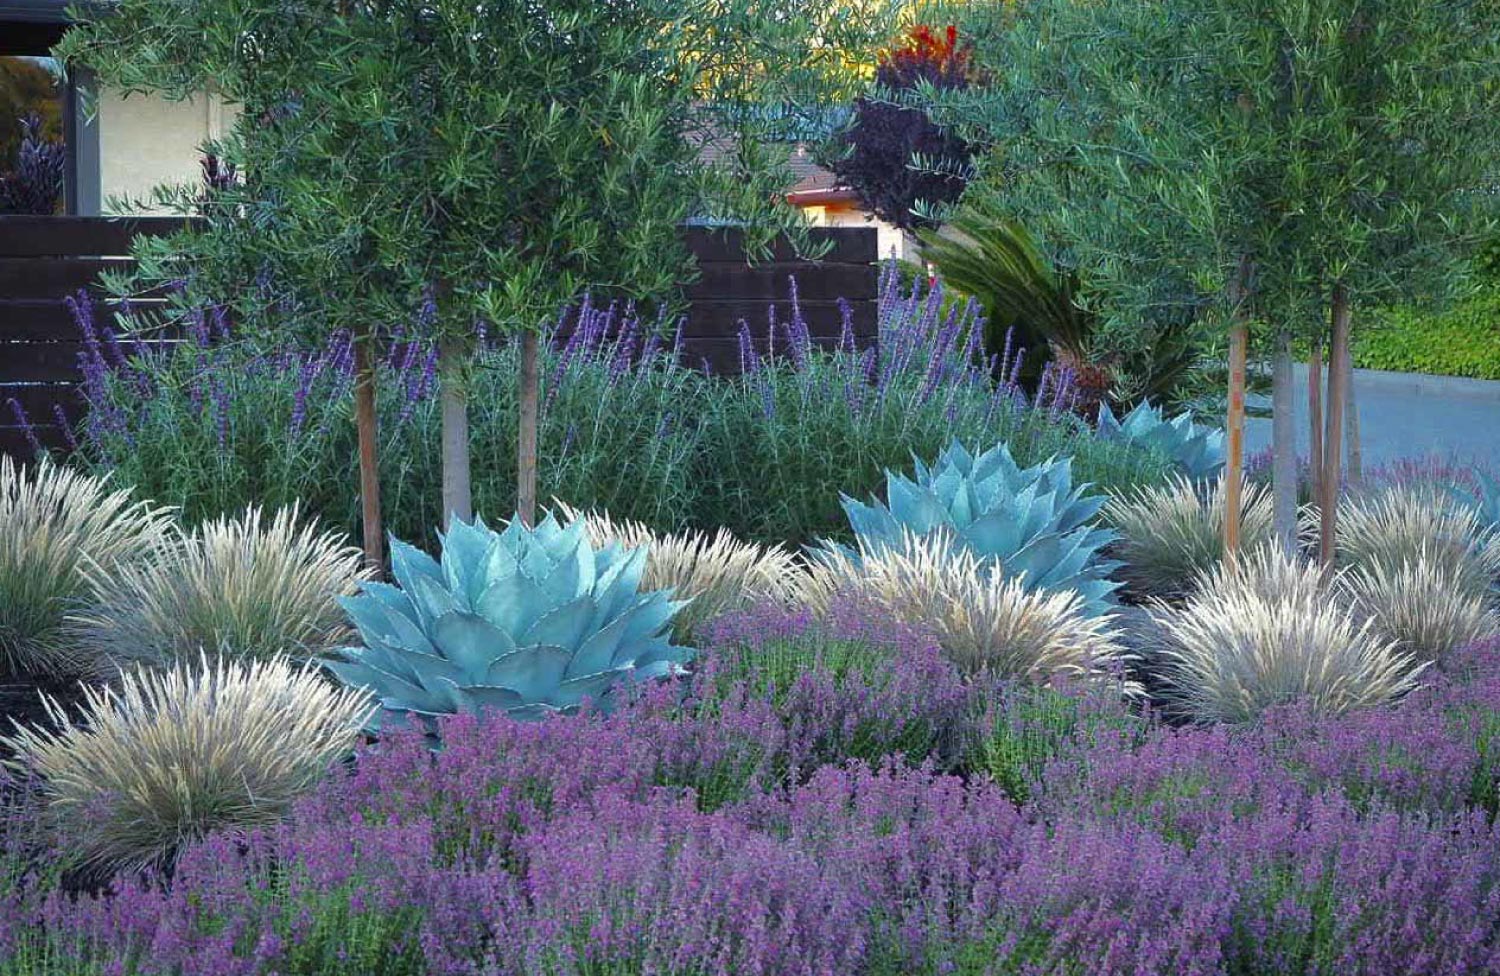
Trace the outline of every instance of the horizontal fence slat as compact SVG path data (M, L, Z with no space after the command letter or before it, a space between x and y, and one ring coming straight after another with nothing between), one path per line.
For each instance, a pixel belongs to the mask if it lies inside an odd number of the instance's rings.
M33 421L36 434L50 448L61 448L67 441L53 414L55 404L72 420L84 409L76 384L81 380L80 355L87 347L63 299L83 286L94 295L95 324L118 329L111 301L101 296L96 281L101 271L128 268L130 241L137 234L168 234L191 222L182 218L85 218L0 216L0 449L28 457L31 451L5 402L13 396ZM743 251L743 232L733 228L686 227L681 236L700 267L701 279L689 286L682 362L697 367L706 362L719 375L738 373L740 323L748 325L758 351L768 348L766 333L773 308L778 325L777 346L784 349L786 323L791 319L790 278L796 277L801 317L818 345L834 347L842 334L845 313L838 300L845 300L857 347L874 345L878 330L878 246L873 228L821 228L810 231L810 240L830 245L818 262L805 261L785 238L776 241L758 264L750 265ZM127 356L136 350L159 352L170 348L181 330L173 327L119 344ZM139 311L164 309L166 301L158 295L135 302Z
M74 381L82 380L82 372L78 358L87 350L83 341L60 341L53 342L0 343L0 382L20 382L24 383ZM121 341L121 352L127 357L143 352L160 352L174 345L169 341L155 341L143 342Z
M808 231L809 242L830 244L829 249L820 258L826 262L860 264L873 264L878 261L877 231L873 228L813 228ZM746 262L743 248L744 235L741 230L735 228L683 227L683 241L699 262ZM789 241L780 239L771 244L770 253L764 260L777 261L804 261Z
M97 287L102 272L128 270L133 263L127 258L34 258L0 257L0 295L9 300L48 298L60 298L82 288Z
M791 302L762 302L721 299L696 301L692 304L684 334L689 339L701 339L738 336L742 321L754 335L764 334L770 323L770 310L774 307L779 330L793 317ZM804 322L812 333L838 337L842 328L844 311L839 302L801 301L798 306ZM878 327L878 307L874 301L848 302L852 328L857 335L874 335Z
M36 423L50 424L56 422L54 407L61 408L66 416L76 420L86 407L80 387L75 383L62 382L42 384L0 384L0 423L9 424L16 420L10 401L14 400L20 405L26 416Z
M699 368L707 361L710 373L721 376L733 376L741 373L740 346L738 338L704 338L683 349L682 359L683 365ZM764 356L773 349L763 336L752 339L752 346L759 356ZM838 341L836 337L814 337L813 344L816 348L832 349L837 347ZM859 351L869 347L874 343L867 339L856 338L855 347ZM774 352L778 356L785 355L787 351L784 342L777 341Z
M723 298L781 300L790 297L791 280L795 279L799 297L803 300L874 299L879 283L864 265L829 265L813 267L803 264L779 263L775 265L749 268L733 264L708 264L700 266L700 279L686 289L690 300Z
M7 454L23 460L29 460L33 458L34 453L23 429L18 426L0 426L0 454ZM66 436L62 430L54 426L38 426L33 429L33 434L45 449L62 451L67 449Z
M145 217L123 218L0 216L0 257L85 256L129 256L131 239L138 235L158 236L174 232L191 222L187 218L167 217Z
M7 300L0 298L0 342L19 341L71 340L81 338L81 332L64 300L60 298ZM94 296L93 313L96 326L111 328L118 332L124 328L116 321L117 303ZM141 313L166 309L167 303L162 299L134 300L135 311ZM174 329L156 329L152 334L170 338L176 333ZM4 367L0 364L0 379L4 379Z

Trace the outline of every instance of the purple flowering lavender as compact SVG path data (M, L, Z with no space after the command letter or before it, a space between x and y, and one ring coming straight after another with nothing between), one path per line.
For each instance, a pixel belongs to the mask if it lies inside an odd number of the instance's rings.
M288 435L294 438L300 433L306 421L308 400L314 382L321 371L322 359L315 357L306 357L298 371L298 378L293 394L293 405L289 423Z
M15 397L7 398L7 405L27 442L36 457L43 457L46 453L36 434L36 430L29 417L20 402Z
M723 621L699 675L649 687L610 716L588 713L531 724L465 714L445 720L445 750L434 755L418 733L394 732L330 775L282 826L209 838L184 850L173 876L119 877L106 892L72 897L35 876L0 886L0 966L51 938L52 957L124 972L129 960L150 960L150 972L255 976L277 972L559 973L638 972L841 976L1008 971L1092 976L1250 973L1481 976L1500 966L1500 826L1460 797L1474 761L1474 720L1500 718L1500 643L1456 655L1439 683L1395 707L1329 719L1291 708L1248 730L1173 729L1079 700L1071 737L1056 736L1058 712L1036 713L1015 687L914 682L907 692L874 705L878 684L859 680L799 691L818 664L784 684L751 678L735 648L776 656L782 642L839 634L889 663L889 653L920 655L929 639L850 606L823 631L806 615L764 608ZM849 762L832 753L802 767L780 758L814 740L849 748L843 729L901 704L899 714L969 716L982 703L1017 735L1051 736L1054 757L1025 801L975 769L965 778L907 761ZM22 791L0 819L0 864L35 855L41 809ZM1403 757L1424 766L1420 778L1380 773Z

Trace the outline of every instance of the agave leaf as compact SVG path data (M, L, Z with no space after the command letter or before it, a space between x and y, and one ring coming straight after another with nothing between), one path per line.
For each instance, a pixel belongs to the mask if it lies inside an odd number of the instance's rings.
M344 661L325 661L324 666L348 686L368 688L384 702L393 699L408 703L418 710L442 711L443 699L432 691L360 660Z
M595 618L599 626L621 613L637 595L648 555L646 548L642 547L624 552L609 568L602 573L595 585L594 597L600 606Z
M439 652L419 626L417 619L399 615L391 615L390 622L396 643L412 650L433 655L440 656Z
M410 617L415 615L415 609L410 600L402 590L395 586L377 581L365 581L360 584L359 595L372 598L388 610ZM347 607L343 602L345 598L341 598L340 605Z
M425 553L391 536L389 542L392 573L404 591L410 593L417 578L425 578L439 584L444 584L445 577L440 565Z
M892 515L883 508L866 505L848 496L843 496L843 506L856 536L889 539L899 534L900 526Z
M558 686L551 702L560 707L575 707L581 705L584 699L588 698L598 702L604 699L611 686L622 677L628 676L631 669L627 667L622 667L564 680Z
M418 576L409 592L414 606L417 611L418 622L425 631L431 632L437 620L458 610L459 606L453 595L442 582Z
M435 733L437 726L437 720L442 714L423 710L397 701L393 701L388 705L383 702L381 710L377 711L366 727L369 732L378 733L412 730L419 730L428 734ZM412 721L413 715L417 721Z
M358 659L383 671L387 671L419 685L430 684L429 676L458 672L457 668L440 656L408 648L400 644L365 636L365 648L348 650L359 650Z
M540 702L531 702L508 710L508 716L514 720L530 722L543 721L557 715L561 710L546 703Z
M561 555L540 580L555 600L562 601L580 597L591 588L595 580L593 550L585 540L581 545Z
M654 681L658 678L670 678L674 675L681 675L682 667L675 655L669 653L673 650L663 642L663 648L650 651L636 659L636 665L630 671L631 681Z
M336 602L349 616L362 637L368 639L372 637L396 640L396 628L393 620L404 619L399 612L394 612L376 597L360 595L336 597Z
M546 549L564 549L576 547L583 538L583 527L575 524L564 527L550 511L546 511L530 535Z
M918 534L924 535L941 525L950 524L950 514L939 502L932 492L903 479L893 479L888 485L889 506L890 514L903 525Z
M993 559L1016 550L1022 543L1022 527L1007 513L1001 512L983 516L970 524L962 535L963 541L981 557Z
M565 672L565 678L574 678L612 669L616 652L623 640L630 623L628 615L619 615L598 628L579 645L577 651Z
M1070 531L1096 518L1107 501L1107 496L1085 496L1084 492L1088 486L1079 486L1059 508L1058 522L1060 531Z
M497 536L492 545L487 549L484 559L482 572L477 574L476 583L479 587L480 597L476 597L474 604L476 608L485 590L490 587L509 580L520 573L520 566L513 551L503 543L503 536Z
M513 689L528 700L545 700L549 694L562 680L573 655L566 649L548 644L521 648L492 662L486 672L484 683Z
M641 641L663 634L672 618L686 603L667 599L663 591L656 591L639 598L628 613L622 615L628 620L622 640L622 647L629 648ZM617 658L615 663L623 663Z
M475 605L476 613L495 626L511 634L522 634L550 604L544 585L522 573L489 585Z
M456 673L448 676L457 683L476 683L482 679L491 663L496 659L514 651L517 646L511 636L479 615L454 610L437 619L432 628L433 638L445 657L453 664Z
M512 709L525 704L526 698L512 689L493 685L473 684L460 685L450 682L452 691L462 710L477 714L487 709L500 709L508 712Z
M589 597L581 596L549 610L534 623L519 642L522 646L535 644L554 645L566 648L571 652L579 646L591 628L593 622L594 602Z
M454 518L446 534L439 533L443 555L440 562L448 588L458 609L472 610L474 601L483 590L485 559L493 537L479 524L474 526Z

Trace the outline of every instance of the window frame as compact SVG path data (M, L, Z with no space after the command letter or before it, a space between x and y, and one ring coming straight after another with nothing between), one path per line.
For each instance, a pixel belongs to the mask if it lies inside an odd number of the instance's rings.
M64 188L64 214L68 216L95 216L102 212L98 120L91 108L95 89L92 72L75 68L65 74L62 87L62 112L65 159ZM50 57L51 48L59 41L71 22L65 13L68 0L0 0L0 56Z

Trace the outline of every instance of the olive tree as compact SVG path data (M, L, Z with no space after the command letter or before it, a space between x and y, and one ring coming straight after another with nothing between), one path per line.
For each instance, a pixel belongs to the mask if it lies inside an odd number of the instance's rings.
M1333 338L1321 497L1324 559L1331 555L1351 309L1399 297L1440 299L1457 285L1454 258L1482 238L1490 222L1476 192L1493 170L1500 139L1500 21L1493 0L1435 0L1418 4L1386 0L1029 0L1027 4L981 3L968 12L978 61L997 78L989 91L941 96L934 111L989 147L987 178L969 191L986 195L1058 246L1060 261L1084 265L1099 312L1125 329L1151 311L1203 294L1218 296L1208 312L1230 332L1229 479L1233 489L1240 475L1246 349L1253 331L1275 346L1277 521L1287 546L1292 544L1296 484L1290 359L1293 337ZM1236 541L1234 517L1225 520L1231 549Z
M219 194L206 230L139 246L143 283L186 276L188 292L229 300L240 320L280 328L352 330L364 364L383 323L416 317L440 349L444 521L470 514L466 377L478 324L521 343L518 514L533 519L538 400L537 335L546 320L586 289L634 297L666 297L694 271L679 230L688 219L740 222L751 254L762 253L777 232L801 235L802 222L780 192L792 182L782 131L857 90L856 60L889 33L892 10L877 1L834 8L814 0L386 0L121 0L66 35L59 52L71 63L90 65L110 87L185 97L211 86L241 109L231 133L214 151L247 174L243 184ZM374 453L369 369L357 384L362 450Z

